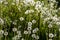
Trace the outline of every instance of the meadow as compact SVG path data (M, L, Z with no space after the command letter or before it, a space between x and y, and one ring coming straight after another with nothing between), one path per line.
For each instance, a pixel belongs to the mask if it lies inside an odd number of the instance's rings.
M0 0L0 40L60 40L60 12L59 1L55 0Z

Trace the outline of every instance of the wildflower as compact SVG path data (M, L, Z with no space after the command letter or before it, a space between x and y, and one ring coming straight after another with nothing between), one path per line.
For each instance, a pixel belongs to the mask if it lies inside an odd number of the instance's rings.
M36 34L32 34L32 38L36 38Z
M28 31L24 31L24 34L28 34Z
M31 12L28 10L26 10L25 14L29 14Z
M52 38L55 36L51 33L49 33L49 37Z
M21 31L17 31L17 34L21 35Z
M35 33L40 30L37 28L36 28L31 32Z
M3 30L0 30L0 35L5 33L4 32Z
M12 31L15 32L17 31L17 28L13 28Z
M54 21L58 21L59 19L55 16L51 19Z
M60 25L60 22L56 22L56 25Z
M31 9L30 12L31 13L33 13L35 11Z
M35 3L34 0L24 0L23 3L28 6L30 6L28 5L34 6Z
M18 37L22 37L22 35L20 34L18 34Z
M15 38L17 39L19 39L23 36L19 35L16 35Z
M38 2L37 0L36 5L40 4L39 5L42 3L39 1Z
M4 35L7 36L8 34L8 32L4 32Z
M40 10L41 6L42 5L37 4L35 7L36 10Z
M31 26L32 24L32 22L28 22L28 26Z
M0 24L3 25L4 24L4 20L0 18Z
M35 11L31 9L30 10L26 10L25 14L33 13Z
M52 28L52 24L49 24L48 27L51 28Z
M19 18L21 22L22 21L25 19L22 17Z
M35 39L39 39L39 36L37 34Z
M12 23L15 25L18 23L14 22Z
M34 6L35 4L34 0L33 2L32 0L30 3L31 6Z
M28 34L31 34L31 31L29 29Z
M30 27L28 27L27 30L32 30L32 28Z
M33 25L35 22L36 24L36 20L32 20Z

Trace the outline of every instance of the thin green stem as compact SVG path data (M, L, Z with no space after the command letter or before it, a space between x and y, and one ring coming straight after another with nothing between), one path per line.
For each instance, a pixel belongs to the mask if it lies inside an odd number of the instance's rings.
M6 37L5 35L5 40L7 40Z
M41 30L40 32L41 22L41 16L40 18L41 15L40 14L41 12L38 13L38 19L39 17L38 22L39 34L40 36L40 34ZM39 40L40 40L40 39L39 38Z
M15 37L15 33L14 31L14 35Z

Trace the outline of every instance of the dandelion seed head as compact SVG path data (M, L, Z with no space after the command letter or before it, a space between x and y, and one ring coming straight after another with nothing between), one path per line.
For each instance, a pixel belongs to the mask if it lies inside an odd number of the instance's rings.
M33 25L35 22L36 24L36 20L32 20Z
M15 32L17 31L17 28L13 27L15 28L12 28L12 31Z
M32 27L28 27L27 30L32 30Z
M32 22L28 22L28 26L31 26L32 24Z
M51 33L49 33L49 37L52 38L55 36Z
M21 20L19 21L24 21L24 18L22 17L18 18Z
M4 32L3 30L0 30L0 35L5 33Z
M3 25L4 24L4 20L0 18L0 24Z
M35 33L40 30L37 28L35 28L35 30L34 28L32 32Z
M28 31L24 31L24 34L28 34Z
M7 36L8 34L8 32L4 32L4 35Z

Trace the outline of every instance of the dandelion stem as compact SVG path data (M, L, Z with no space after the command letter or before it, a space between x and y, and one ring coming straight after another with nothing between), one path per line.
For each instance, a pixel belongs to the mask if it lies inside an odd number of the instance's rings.
M14 31L14 35L15 37L15 33Z
M6 40L6 36L5 35L5 40Z
M40 14L41 12L38 13L38 19L39 17L38 22L39 34L40 36L40 32L41 22L41 18L40 20L41 16L40 18L41 15Z
M1 36L0 39L1 40Z

